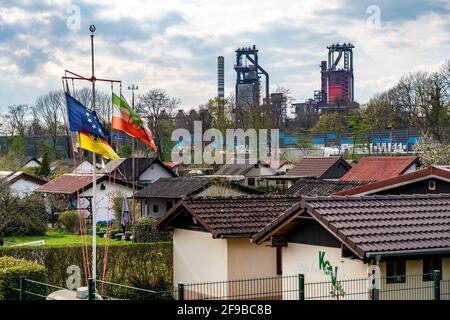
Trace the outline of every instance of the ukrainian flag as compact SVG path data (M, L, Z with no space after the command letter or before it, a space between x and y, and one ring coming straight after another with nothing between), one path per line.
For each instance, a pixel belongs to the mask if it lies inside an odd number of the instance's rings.
M99 154L108 159L115 160L119 159L119 157L108 143L103 139L97 136L90 133L84 132L79 132L79 138L80 148Z

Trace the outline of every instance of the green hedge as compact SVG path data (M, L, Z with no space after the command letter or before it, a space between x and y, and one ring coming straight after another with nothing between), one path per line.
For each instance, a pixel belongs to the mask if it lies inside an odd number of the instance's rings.
M23 259L19 259L7 256L2 256L0 259L0 300L4 300L16 298L18 297L18 292L12 289L14 288L18 289L20 286L20 277L24 276L28 279L43 282L47 282L47 274L45 268L40 264Z
M145 217L133 223L132 228L133 241L138 242L149 242L168 241L172 240L172 236L170 232L164 231L160 231L156 230L153 226L156 220L155 218L151 217Z
M172 288L173 269L172 246L172 242L159 242L157 243L151 243L115 246L109 246L108 250L107 269L106 275L104 279L108 281L140 288L153 290L157 291L168 290ZM81 269L82 277L82 284L86 286L82 250L80 246L65 246L63 247L44 247L0 248L0 256L12 256L18 258L23 258L33 261L37 261L46 267L49 283L57 286L66 287L66 282L68 278L67 268L72 265L76 265ZM104 262L105 246L97 246L97 261L98 279L102 279ZM92 251L90 247L88 257L90 264Z

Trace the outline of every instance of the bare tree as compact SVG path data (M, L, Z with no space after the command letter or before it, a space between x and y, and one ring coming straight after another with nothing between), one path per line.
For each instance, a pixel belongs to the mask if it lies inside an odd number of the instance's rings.
M13 105L8 107L8 115L13 135L17 135L23 137L25 136L27 122L26 124L26 115L29 108L28 105L22 104L20 105Z
M95 95L95 110L102 124L109 133L111 129L112 107L112 95L96 90ZM86 87L75 91L74 96L77 100L88 108L92 110L92 89Z
M152 89L140 96L140 102L136 107L136 111L141 115L148 120L149 128L154 136L155 142L158 148L159 157L165 152L167 152L166 146L168 141L170 141L171 127L173 125L171 121L174 111L180 103L180 99L170 96L166 90L155 88L157 89Z
M46 94L41 96L36 100L35 107L35 112L40 118L48 135L49 135L52 140L53 150L56 151L57 141L58 136L61 134L62 125L66 122L65 101L63 92L59 90L53 90Z

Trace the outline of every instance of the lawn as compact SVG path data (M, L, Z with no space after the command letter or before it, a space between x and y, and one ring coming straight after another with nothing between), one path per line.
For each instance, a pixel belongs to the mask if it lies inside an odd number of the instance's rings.
M44 240L46 246L63 246L80 245L82 244L82 240L80 235L72 234L66 232L54 230L48 230L44 236L36 236L14 237L5 237L5 241L4 246L6 247L18 244ZM129 245L134 243L130 241L126 241L109 239L109 245ZM105 245L108 239L97 237L97 245ZM92 236L88 236L89 244L92 244Z

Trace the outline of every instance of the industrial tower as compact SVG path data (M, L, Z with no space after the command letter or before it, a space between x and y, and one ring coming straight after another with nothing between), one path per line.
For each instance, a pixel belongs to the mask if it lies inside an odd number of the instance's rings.
M321 70L321 91L314 93L315 100L319 102L319 107L322 109L349 108L354 106L354 86L353 63L353 50L354 46L350 43L346 44L341 44L337 43L327 47L328 51L328 65L326 61L322 61L320 66Z
M218 98L223 99L224 99L225 94L224 93L224 58L223 56L219 56L217 59L217 63L218 81Z
M269 74L259 65L258 58L258 51L255 45L252 47L244 47L236 50L236 63L234 67L237 73L236 86L236 105L241 107L252 106L260 106L260 82L261 74L265 75L265 90L266 100L269 101ZM248 60L251 64L247 64Z

